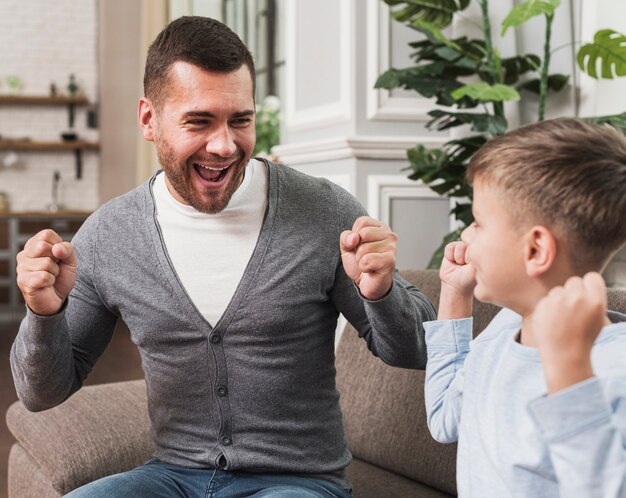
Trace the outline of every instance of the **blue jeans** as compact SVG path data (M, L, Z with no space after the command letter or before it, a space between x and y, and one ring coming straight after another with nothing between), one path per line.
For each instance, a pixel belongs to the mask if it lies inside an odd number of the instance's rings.
M71 498L190 498L343 498L350 498L351 494L325 480L303 476L280 474L255 474L243 472L232 472L215 469L194 469L166 463L153 458L145 464L130 471L105 477L76 489L65 496Z

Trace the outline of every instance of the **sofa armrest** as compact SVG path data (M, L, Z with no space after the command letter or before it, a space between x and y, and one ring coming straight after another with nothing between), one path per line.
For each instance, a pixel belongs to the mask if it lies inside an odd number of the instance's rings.
M86 483L107 475L128 470L144 463L153 453L148 414L145 381L139 380L97 385L84 387L60 406L41 412L29 412L20 401L11 405L6 416L7 426L19 443L39 466L57 491L64 494Z

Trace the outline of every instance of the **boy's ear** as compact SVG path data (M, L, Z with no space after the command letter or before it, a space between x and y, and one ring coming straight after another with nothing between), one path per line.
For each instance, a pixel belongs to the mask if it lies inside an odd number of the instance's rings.
M537 277L547 272L552 266L556 258L557 246L557 242L552 232L543 226L537 225L529 229L525 237L525 249L524 258L526 267L526 271L529 277Z
M153 119L155 118L155 111L150 100L144 97L139 99L138 110L138 119L144 139L150 141L154 141Z

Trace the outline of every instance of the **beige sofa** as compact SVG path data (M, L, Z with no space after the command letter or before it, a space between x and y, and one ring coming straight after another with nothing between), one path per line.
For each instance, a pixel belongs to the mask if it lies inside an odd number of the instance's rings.
M389 367L370 354L353 329L348 326L340 342L336 358L337 380L349 443L354 459L347 471L354 486L354 498L372 498L441 497L456 496L455 477L455 445L441 445L431 439L426 424L423 397L424 372ZM17 440L9 455L9 498L38 498L57 497L87 482L109 474L129 469L146 461L152 450L149 434L145 387L143 380L85 387L60 406L44 412L30 413L17 401L7 411L7 425ZM436 305L438 300L439 280L435 271L409 271L402 273L407 279L425 292ZM498 309L492 306L478 303L474 307L475 332L481 331ZM609 307L626 313L626 291L609 291Z

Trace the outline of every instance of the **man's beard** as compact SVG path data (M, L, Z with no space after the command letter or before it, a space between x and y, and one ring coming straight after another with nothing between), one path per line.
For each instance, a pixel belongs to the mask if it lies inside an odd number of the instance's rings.
M193 165L189 167L185 161L180 161L167 142L163 140L156 140L155 144L159 161L170 183L177 193L191 206L198 211L207 214L216 214L224 210L229 203L234 193L242 182L245 168L244 155L243 151L238 149L236 155L226 161L233 164L229 168L229 178L222 190L204 197L194 186L190 178L197 174L194 170L189 172L189 168L194 169ZM220 163L225 163L224 158L220 158Z

